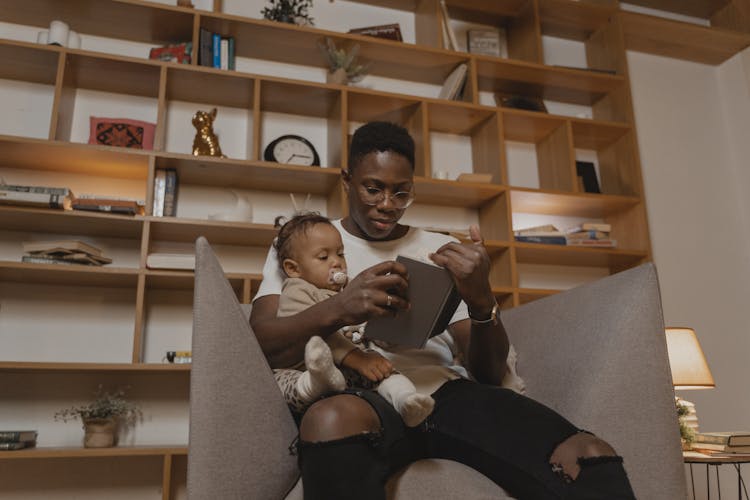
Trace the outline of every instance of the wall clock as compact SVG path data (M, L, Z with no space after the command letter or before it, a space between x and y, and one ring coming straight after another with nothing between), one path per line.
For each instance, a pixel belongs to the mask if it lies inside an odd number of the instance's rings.
M268 144L264 151L264 160L287 164L310 166L319 166L320 162L318 154L313 145L306 139L297 135L289 134L280 137Z

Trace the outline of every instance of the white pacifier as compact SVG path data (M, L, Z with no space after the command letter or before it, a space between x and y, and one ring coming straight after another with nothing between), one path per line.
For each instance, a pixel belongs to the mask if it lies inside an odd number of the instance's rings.
M331 269L329 273L329 283L338 285L342 285L342 286L346 284L348 280L348 276L346 270L336 269Z

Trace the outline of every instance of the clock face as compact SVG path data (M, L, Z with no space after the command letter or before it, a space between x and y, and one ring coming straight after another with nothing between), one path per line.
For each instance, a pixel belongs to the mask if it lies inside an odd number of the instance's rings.
M267 161L274 161L279 163L308 166L319 165L319 158L315 149L311 143L302 137L294 135L286 135L278 138L270 143L266 148L264 152L264 159Z

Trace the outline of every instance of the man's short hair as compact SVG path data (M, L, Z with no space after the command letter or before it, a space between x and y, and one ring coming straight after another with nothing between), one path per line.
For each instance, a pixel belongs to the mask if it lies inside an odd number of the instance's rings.
M353 135L349 152L348 167L350 174L365 156L373 152L384 152L389 151L397 153L405 157L409 162L413 171L415 164L415 146L413 138L405 128L394 123L381 121L374 121L361 126L357 129Z

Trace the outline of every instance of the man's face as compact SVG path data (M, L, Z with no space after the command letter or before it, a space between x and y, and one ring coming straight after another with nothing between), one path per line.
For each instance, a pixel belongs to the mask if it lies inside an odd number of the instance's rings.
M292 258L285 260L283 264L285 273L290 277L299 277L321 289L341 290L342 285L333 283L331 279L335 271L346 271L346 261L344 257L344 249L340 233L336 228L329 224L320 223L313 226L303 233L294 236Z
M373 240L386 240L400 236L393 233L398 221L403 215L405 208L397 208L390 197L396 193L410 192L413 188L413 169L406 157L391 151L379 152L375 151L363 157L359 164L355 166L350 175L344 175L344 185L348 195L349 217L354 221L355 230L359 232L356 236ZM385 194L385 199L373 206L364 202L362 196L369 190L382 190Z

